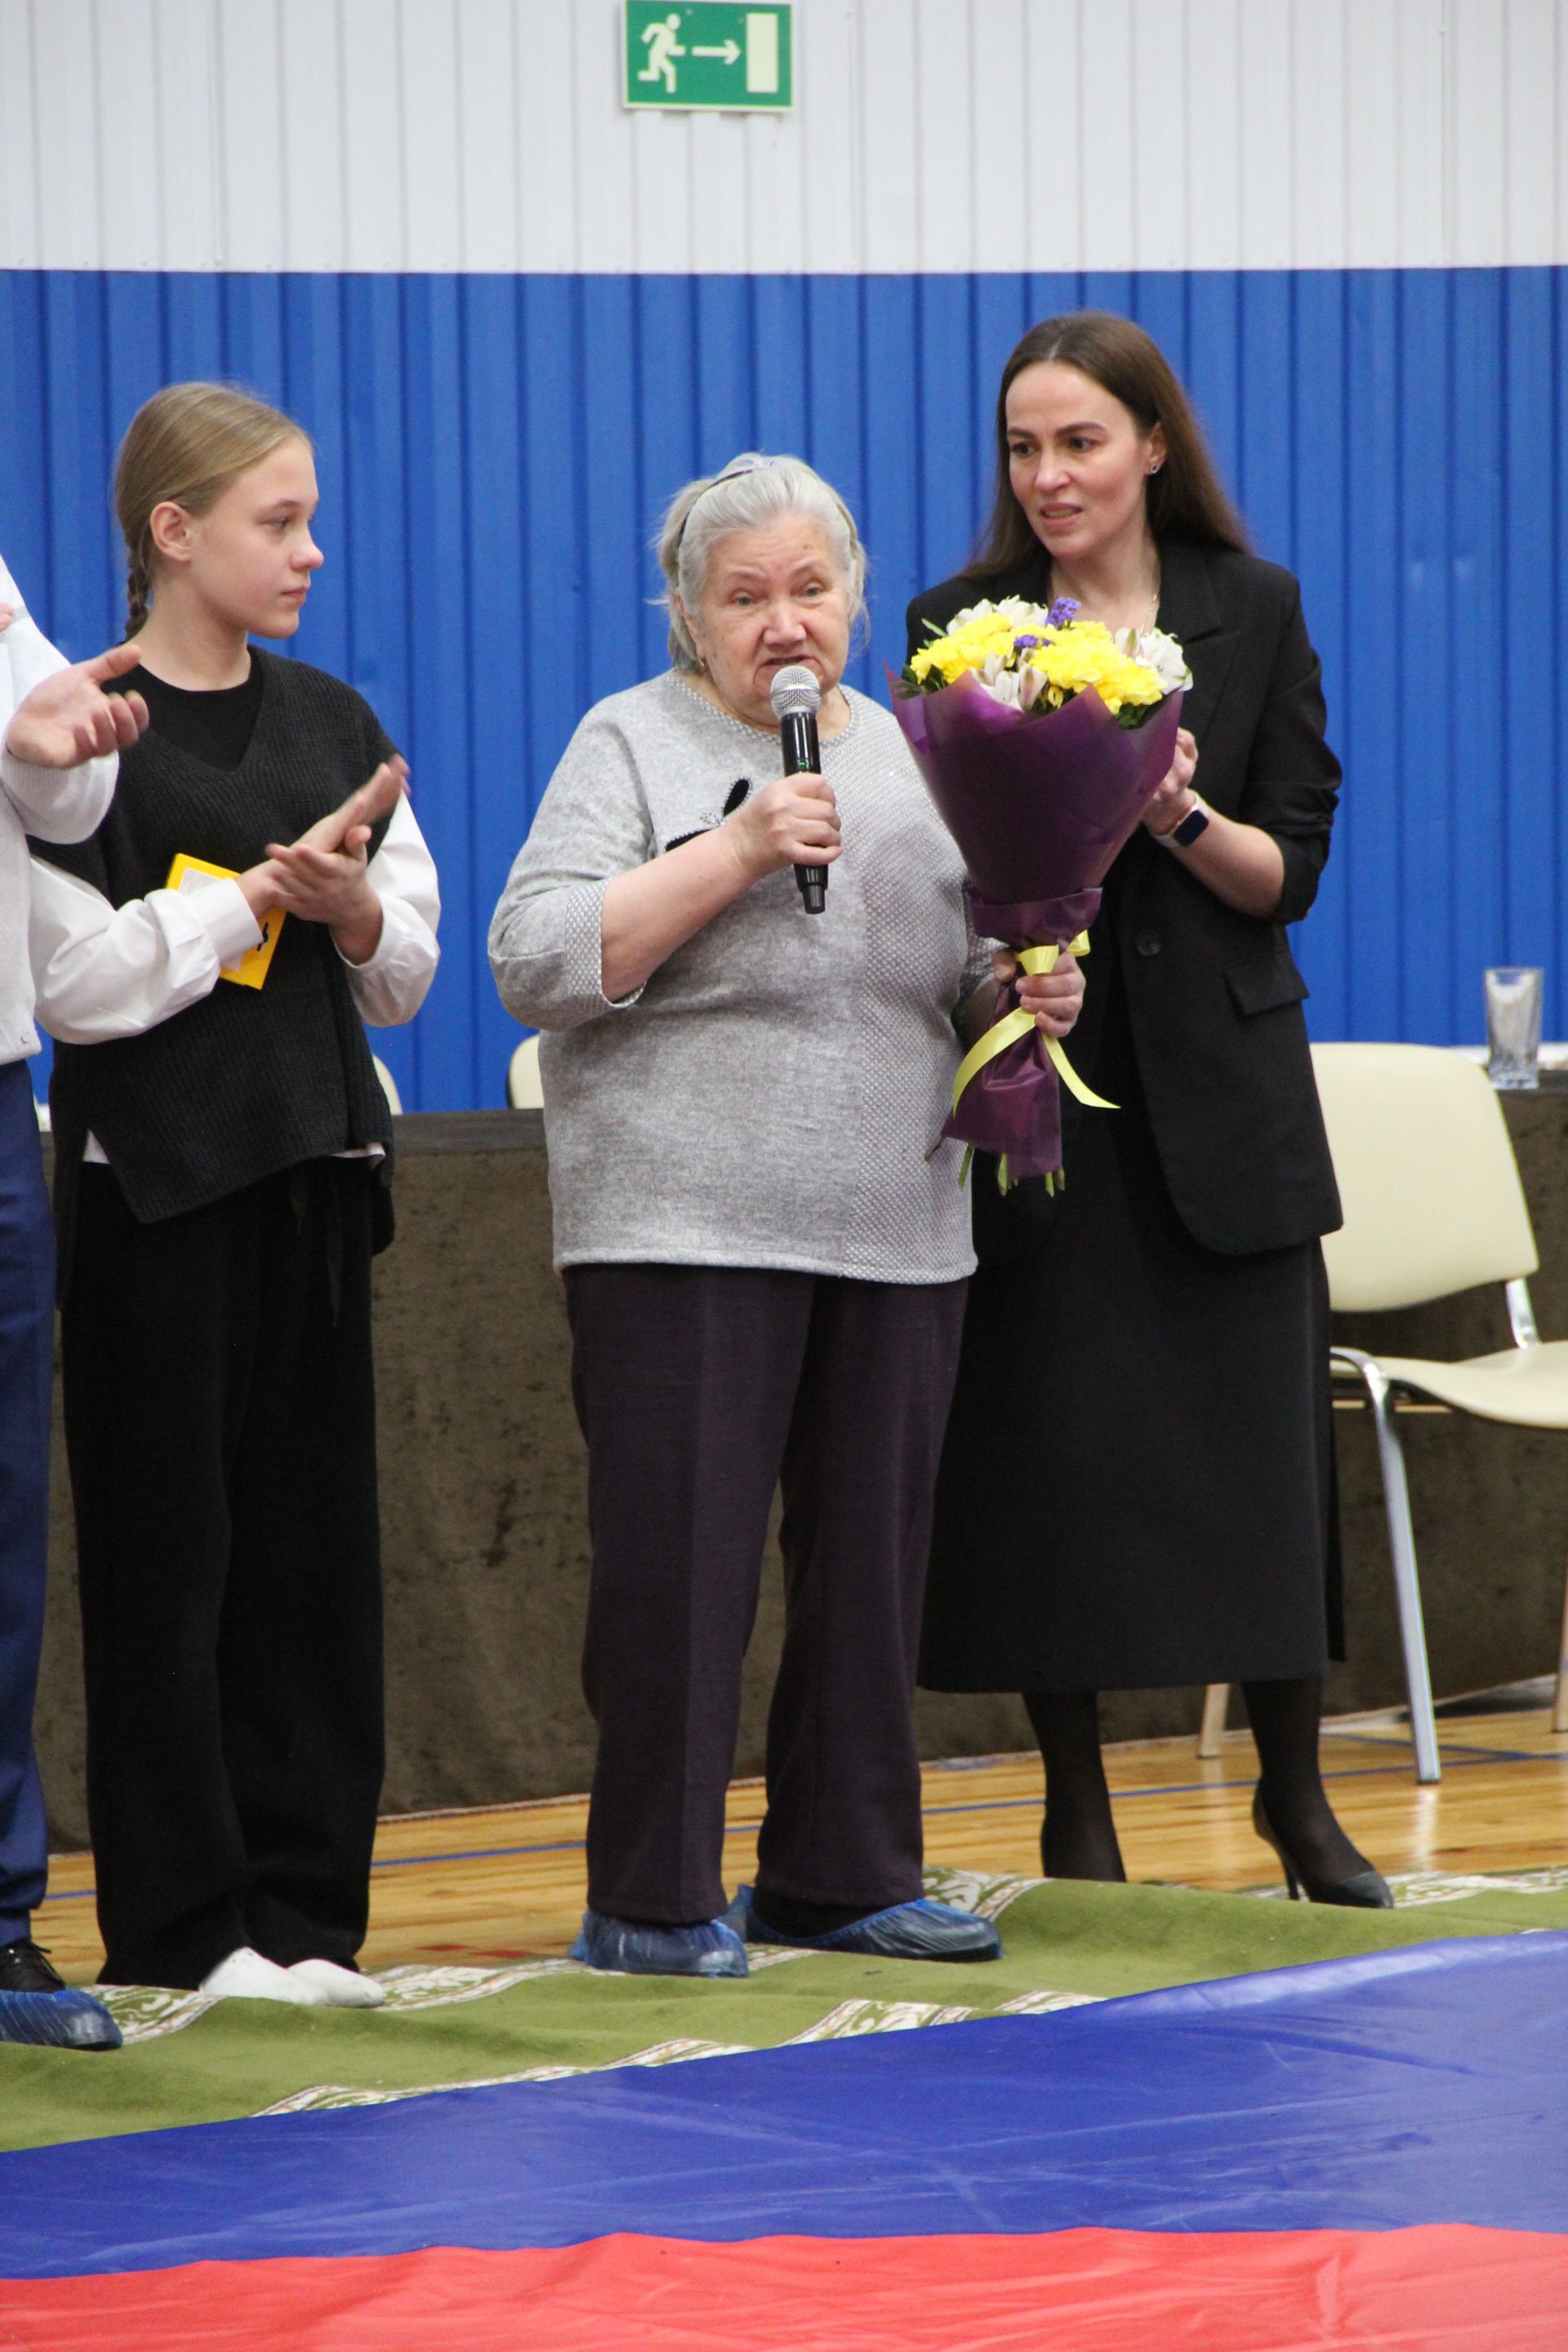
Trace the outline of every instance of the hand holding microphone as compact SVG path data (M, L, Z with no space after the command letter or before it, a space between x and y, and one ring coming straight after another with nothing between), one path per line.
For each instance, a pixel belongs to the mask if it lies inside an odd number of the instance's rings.
M819 683L811 669L797 664L782 668L773 680L769 698L780 725L785 778L801 774L820 775L820 751L817 719L821 696ZM825 910L827 875L826 862L795 860L795 877L805 913L821 915Z
M819 691L815 676L801 666L780 671L772 691L776 711L783 688L793 697L803 678L810 688L811 711L781 713L785 776L746 800L725 822L721 830L731 841L749 884L793 864L806 911L823 912L827 866L840 855L840 827L834 794L818 772L815 709Z

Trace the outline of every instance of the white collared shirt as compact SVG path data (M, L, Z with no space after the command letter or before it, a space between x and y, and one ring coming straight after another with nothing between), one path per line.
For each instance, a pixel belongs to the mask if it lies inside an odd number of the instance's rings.
M0 749L0 1066L26 1058L39 1050L28 950L29 864L26 835L63 843L84 840L95 831L109 809L118 772L118 755L112 752L68 770L36 767ZM15 607L12 621L0 631L0 748L17 706L41 680L67 666L65 658L39 630L5 564L0 560L0 604Z
M140 1034L205 998L218 982L220 969L261 942L261 931L237 882L217 880L193 893L160 887L117 908L92 886L35 857L32 866L29 946L39 1021L54 1038L73 1045L89 1045ZM439 898L437 869L406 796L398 801L366 877L382 902L382 934L373 955L361 966L343 961L351 992L362 1017L372 1026L393 1026L412 1019L426 997L438 961ZM83 1158L101 1162L106 1155L90 1136Z

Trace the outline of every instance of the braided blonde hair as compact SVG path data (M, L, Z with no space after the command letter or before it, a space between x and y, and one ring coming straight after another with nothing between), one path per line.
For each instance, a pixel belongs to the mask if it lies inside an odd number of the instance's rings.
M310 436L283 412L233 386L199 381L168 385L144 403L133 417L121 444L115 474L114 504L127 551L127 639L135 635L146 621L157 569L150 520L155 506L171 501L197 516L209 510L233 482L291 437L310 444Z

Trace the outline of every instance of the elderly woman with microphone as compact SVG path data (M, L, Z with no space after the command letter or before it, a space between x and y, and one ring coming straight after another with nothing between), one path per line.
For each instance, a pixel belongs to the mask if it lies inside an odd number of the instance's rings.
M564 1272L576 1407L588 1445L593 1566L583 1679L600 1732L588 1830L589 1904L575 1956L601 1967L659 1973L744 1975L746 1941L900 1956L984 1960L1000 1948L990 1924L921 1898L921 1811L911 1696L935 1477L973 1258L954 1146L935 1150L962 1043L990 1004L989 964L969 928L962 867L889 714L841 681L862 599L866 558L844 502L801 460L745 456L674 499L658 541L670 617L671 670L600 703L584 719L551 782L491 924L490 961L507 1007L541 1029L557 1263ZM757 1884L724 1912L724 1805L771 1499L782 1485L786 1635L771 1710ZM780 709L800 755L791 705L816 700L820 771L781 775ZM1076 969L1028 983L1040 1026L1066 1034L1082 997ZM827 869L825 908L809 911L810 867Z

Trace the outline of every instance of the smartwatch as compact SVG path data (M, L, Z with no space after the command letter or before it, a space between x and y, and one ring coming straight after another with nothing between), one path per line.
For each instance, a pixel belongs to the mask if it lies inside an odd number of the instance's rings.
M1193 805L1174 826L1157 837L1167 845L1184 849L1192 846L1206 829L1210 822L1211 813L1202 798L1194 793Z

